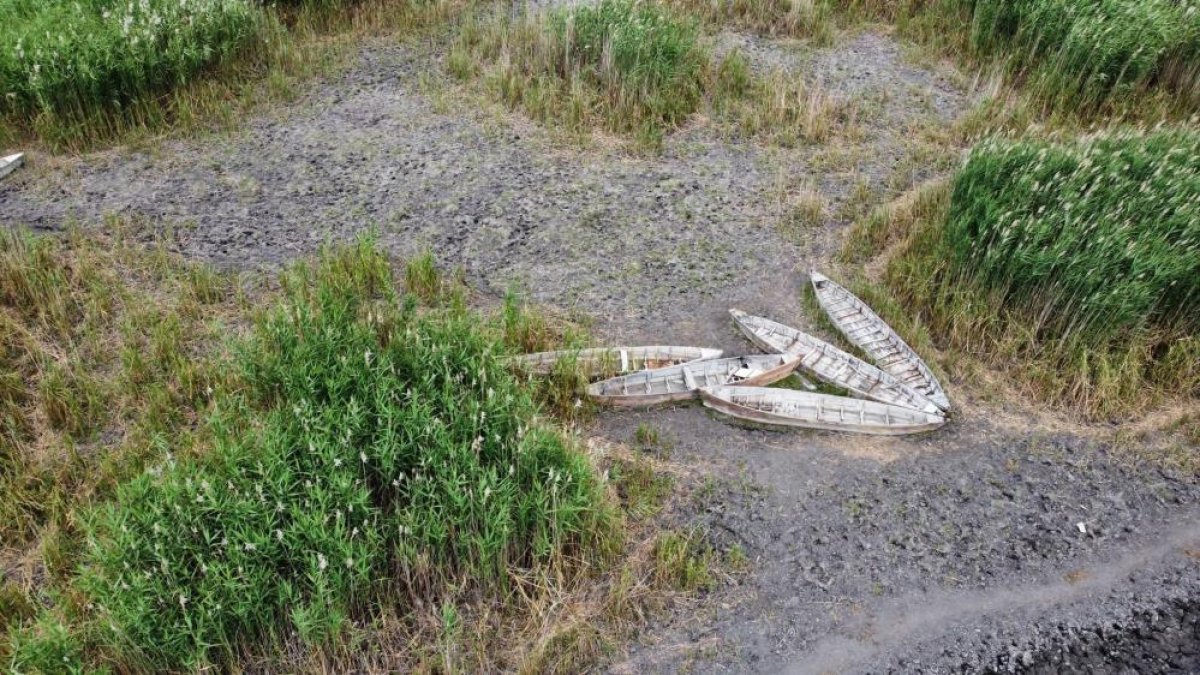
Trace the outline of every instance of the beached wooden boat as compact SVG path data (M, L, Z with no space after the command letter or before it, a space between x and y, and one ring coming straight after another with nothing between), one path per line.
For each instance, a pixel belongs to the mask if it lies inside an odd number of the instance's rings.
M722 386L702 388L700 394L705 406L740 419L762 424L883 435L900 435L934 430L943 425L946 420L941 415L878 402L795 390L755 387Z
M722 350L682 346L642 346L630 347L595 348L576 350L562 350L513 356L510 362L534 374L545 375L550 373L556 363L563 359L574 358L577 364L591 377L622 375L639 371L669 367L695 361L719 358L722 354Z
M0 157L0 178L3 178L21 166L24 162L24 153L17 153L8 156Z
M871 358L878 367L917 391L943 410L950 410L950 402L944 389L927 365L907 343L865 303L851 292L822 274L813 271L810 276L817 300L835 326L851 342Z
M604 380L590 385L586 391L592 399L602 404L618 406L644 406L695 398L700 387L727 385L767 385L787 377L795 368L799 360L793 355L771 354L698 361L677 366L640 372Z
M932 413L940 413L940 408L917 392L891 375L832 345L799 330L762 317L753 316L732 308L730 313L741 330L752 342L767 351L796 354L802 359L798 367L828 383L880 402Z

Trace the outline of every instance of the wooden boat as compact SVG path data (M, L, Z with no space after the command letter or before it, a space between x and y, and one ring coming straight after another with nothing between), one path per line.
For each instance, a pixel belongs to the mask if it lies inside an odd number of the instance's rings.
M21 166L24 162L24 153L17 153L8 156L0 157L0 178L5 177Z
M700 392L704 405L732 417L763 424L884 435L900 435L934 430L943 425L946 420L939 414L872 401L793 390L757 387L722 386L702 388Z
M856 394L885 403L937 414L941 410L933 403L891 375L832 345L796 329L762 317L753 316L732 308L730 312L741 331L755 344L768 351L800 355L799 367L828 383L848 390Z
M815 271L810 276L818 302L836 327L851 342L871 358L878 367L912 388L943 410L950 410L950 402L943 387L923 360L864 302L844 287Z
M587 390L590 397L603 404L618 406L642 406L695 398L700 387L724 385L767 385L787 377L795 368L799 361L795 356L772 354L699 361L661 369L640 372L604 380L590 385Z
M643 346L631 347L596 348L576 350L562 350L513 356L509 363L523 368L532 374L545 375L550 374L555 364L562 359L574 358L576 362L590 377L622 375L639 371L669 367L689 362L719 358L722 354L722 350L681 346Z

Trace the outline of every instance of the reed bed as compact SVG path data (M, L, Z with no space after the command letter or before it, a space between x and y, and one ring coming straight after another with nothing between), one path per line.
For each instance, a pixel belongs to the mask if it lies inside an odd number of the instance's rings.
M389 261L367 240L288 270L274 307L251 313L246 337L234 338L219 365L229 376L201 387L194 433L154 434L138 471L122 474L105 498L80 501L68 514L73 528L71 560L43 590L61 599L34 612L30 599L6 585L8 637L0 645L16 672L88 671L107 663L129 672L233 667L246 645L296 639L313 649L334 648L358 622L390 607L436 605L454 593L479 592L505 598L514 574L543 567L557 578L607 557L620 545L619 526L590 461L542 413L530 387L505 368L506 336L536 332L511 306L506 317L481 319L419 259L404 275L427 300L425 304L396 284ZM35 263L50 250L30 238L11 254L14 260ZM25 295L15 281L5 299L16 312ZM48 274L45 284L62 285L64 277ZM27 411L27 399L11 404Z
M259 36L267 20L261 6L251 0L142 0L120 3L85 0L74 2L31 0L3 0L0 4L0 45L0 92L0 112L32 116L40 113L64 115L100 108L118 108L146 94L188 81L204 68L229 57Z
M541 121L553 121L570 132L580 133L596 125L609 132L637 137L644 145L657 146L665 132L683 123L700 104L709 55L700 42L697 22L662 5L628 0L602 0L594 5L586 4L514 17L503 13L465 25L448 59L451 72L460 78L481 77L499 99Z
M1068 142L988 140L976 146L954 180L949 200L932 220L915 227L887 271L888 280L912 306L924 312L935 334L961 347L1001 362L1018 355L1031 362L1020 375L1048 398L1100 417L1144 408L1163 396L1193 396L1200 393L1200 230L1200 136L1192 130L1103 133Z

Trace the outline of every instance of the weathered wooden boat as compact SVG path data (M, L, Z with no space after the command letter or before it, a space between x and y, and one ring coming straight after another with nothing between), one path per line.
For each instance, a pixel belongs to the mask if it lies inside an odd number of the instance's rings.
M732 308L730 313L741 330L749 339L764 350L798 355L800 359L799 367L828 383L880 402L932 413L940 413L940 408L913 389L891 375L832 345L799 330L762 317L753 316Z
M701 388L700 393L704 405L732 417L761 424L883 435L901 435L934 430L945 424L945 418L939 414L878 402L802 391L759 387L722 386Z
M620 375L641 371L675 366L690 362L720 358L723 352L717 349L677 346L642 346L630 347L594 348L576 350L562 350L513 356L509 363L523 368L532 374L545 375L551 373L555 364L564 359L573 359L591 377Z
M644 406L695 398L699 389L703 387L726 385L767 385L787 377L795 368L799 361L798 357L782 354L771 354L698 361L677 366L634 373L593 383L587 389L589 396L599 403L616 406Z
M879 368L915 390L943 410L950 410L950 402L944 389L927 365L903 339L864 302L848 290L815 270L810 276L817 300L832 322L847 339L870 357Z
M4 178L18 168L24 163L24 153L17 153L8 156L0 157L0 178Z

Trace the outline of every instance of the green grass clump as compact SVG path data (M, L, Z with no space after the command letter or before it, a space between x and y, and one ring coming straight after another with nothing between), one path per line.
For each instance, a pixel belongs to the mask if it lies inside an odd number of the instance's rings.
M1200 91L1196 78L1200 71L1200 54L1195 37L1200 29L1200 4L1167 0L982 0L975 3L970 37L971 45L978 54L1006 53L1014 69L1027 72L1039 94L1056 105L1095 109L1110 101L1122 99L1131 92L1165 82L1178 94L1195 102Z
M1069 143L991 140L978 144L955 179L944 216L912 234L888 271L889 282L927 313L933 332L961 345L979 349L1001 360L1017 354L1033 360L1021 373L1052 399L1067 402L1088 412L1102 414L1141 408L1153 401L1155 393L1186 396L1200 393L1200 315L1196 304L1200 291L1200 135L1190 131L1162 130L1146 134L1124 133L1104 134Z
M490 22L466 25L448 60L452 73L463 78L481 74L500 99L542 121L554 120L575 133L597 125L610 132L636 136L650 146L660 141L664 132L683 123L701 103L708 53L700 44L697 22L657 4L630 0L602 0L596 5L582 5L514 19L505 14Z
M0 113L72 115L98 108L117 108L148 93L186 82L204 67L230 56L257 35L265 18L259 5L251 0L157 0L127 3L86 0L71 2L59 0L1 0L0 15L4 20L0 33L0 91Z
M68 586L79 598L78 617L51 611L11 636L14 669L61 669L61 659L84 664L111 662L146 671L232 663L240 646L259 638L284 639L294 632L309 645L335 644L353 618L369 613L378 600L434 602L450 588L507 589L510 572L584 555L607 543L613 524L592 466L561 434L541 419L529 390L503 367L502 331L459 306L419 310L414 296L400 296L386 258L366 242L328 255L316 266L298 266L284 276L279 306L263 314L231 359L238 384L216 392L204 426L211 435L204 453L187 453L163 438L160 457L142 474L120 483L114 498L87 512L80 574ZM65 635L59 621L73 624Z

